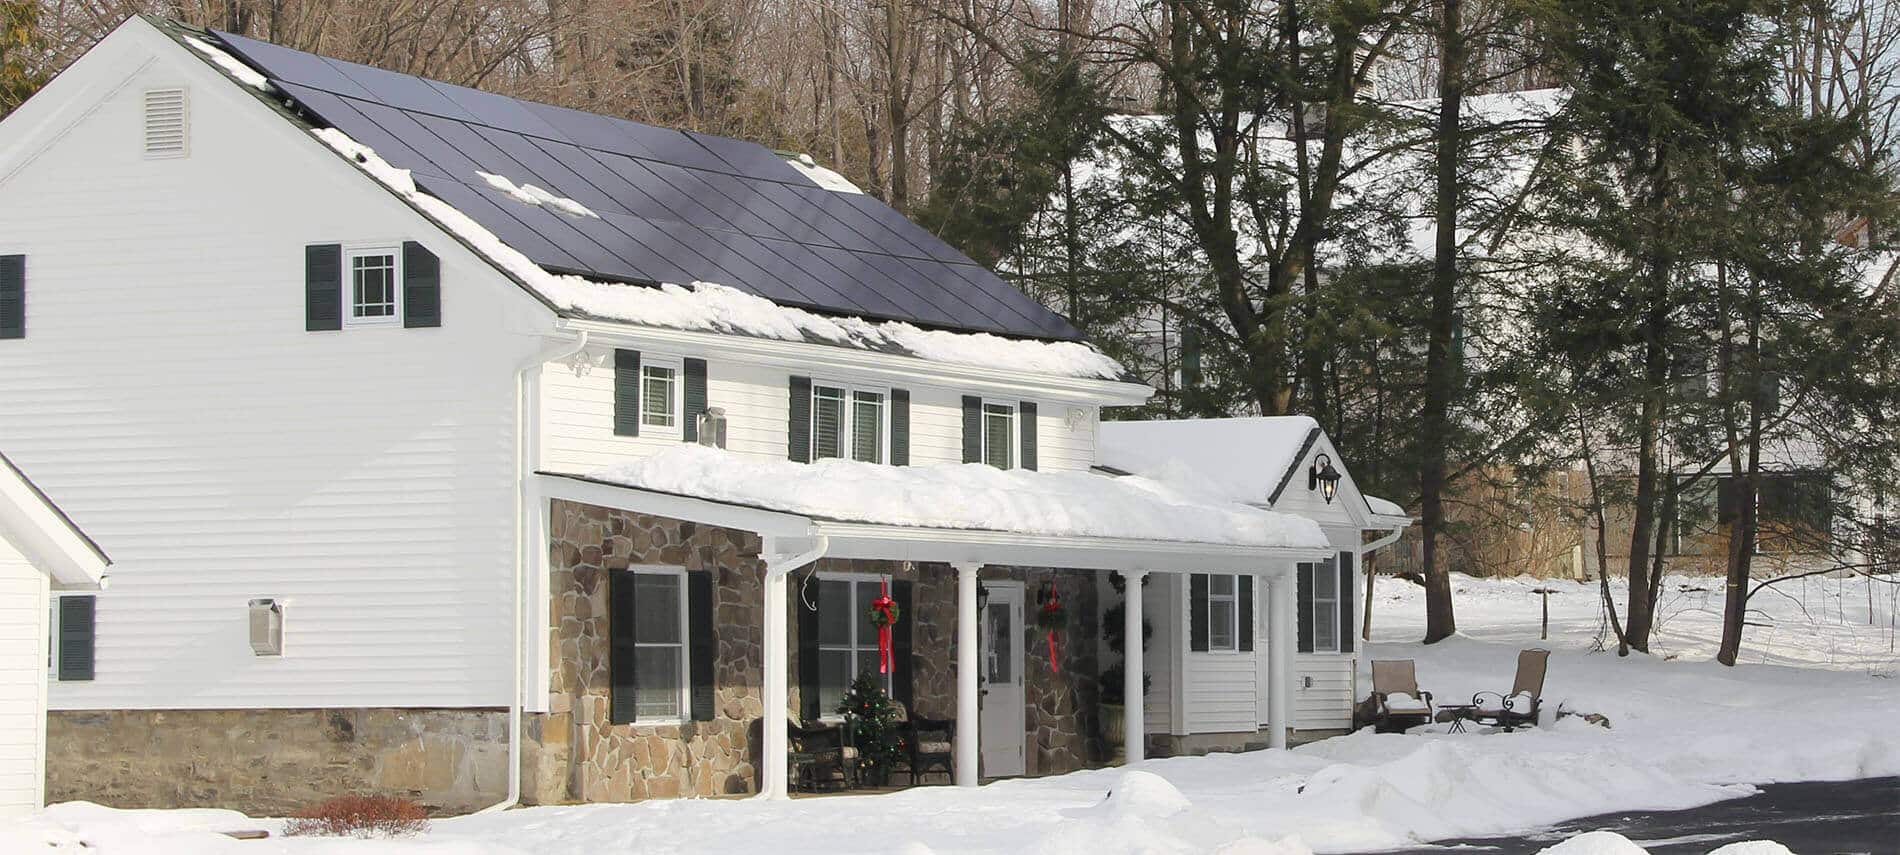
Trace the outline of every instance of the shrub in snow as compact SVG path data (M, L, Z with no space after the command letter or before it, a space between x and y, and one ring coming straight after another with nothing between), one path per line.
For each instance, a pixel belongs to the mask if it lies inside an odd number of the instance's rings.
M1648 851L1620 834L1608 831L1594 831L1578 835L1540 851L1537 855L1648 855Z
M1793 851L1783 844L1774 841L1764 840L1731 843L1711 851L1707 855L1796 855Z
M1157 774L1137 770L1124 772L1110 790L1101 805L1102 809L1113 815L1153 818L1164 818L1187 810L1191 805L1190 800L1169 781Z
M411 800L387 796L342 796L329 799L303 811L286 823L284 830L285 836L344 836L364 838L413 836L427 831L429 826L426 809Z

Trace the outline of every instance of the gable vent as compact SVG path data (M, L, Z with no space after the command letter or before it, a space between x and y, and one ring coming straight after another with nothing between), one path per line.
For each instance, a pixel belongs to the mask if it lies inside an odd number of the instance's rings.
M188 136L186 93L184 89L155 89L144 93L144 153L147 158L174 158L186 156Z

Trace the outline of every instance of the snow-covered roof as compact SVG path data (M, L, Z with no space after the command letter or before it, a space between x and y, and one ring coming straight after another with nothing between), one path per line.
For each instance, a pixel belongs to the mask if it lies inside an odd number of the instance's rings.
M308 123L320 139L397 195L404 198L564 317L846 347L954 364L1083 379L1125 381L1131 375L1114 360L1083 341L1007 336L984 332L927 328L900 320L871 320L841 311L816 312L772 301L732 283L701 281L641 285L553 272L498 236L471 213L418 186L409 169L397 167L340 128L322 126L313 114L284 110L279 111ZM554 212L575 221L600 219L605 213L512 173L517 167L475 171L468 179L516 203ZM269 101L272 85L231 52L184 32L173 34L213 66ZM805 158L789 160L788 167L830 192L861 197L861 191ZM947 273L931 286L952 291L980 288ZM1049 313L1048 326L1074 332L1065 322Z
M1098 460L1102 465L1175 483L1195 484L1230 500L1264 505L1321 429L1310 416L1297 416L1101 422L1098 437Z
M1407 516L1405 509L1397 503L1375 496L1362 493L1364 499L1373 513L1382 516L1402 517Z
M0 452L0 540L20 551L34 564L66 587L96 587L103 578L110 561L106 554L5 455Z
M982 464L892 466L833 459L808 464L747 456L723 450L688 444L669 448L644 459L599 470L586 476L592 481L843 522L891 526L984 531L1062 537L1110 538L1274 548L1325 548L1329 542L1317 524L1305 518L1227 502L1144 477L1107 477L1093 473L1003 470Z

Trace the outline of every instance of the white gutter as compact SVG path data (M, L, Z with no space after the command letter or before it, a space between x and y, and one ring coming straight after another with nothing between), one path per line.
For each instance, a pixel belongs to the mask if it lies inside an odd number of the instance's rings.
M786 622L788 614L787 578L790 573L821 558L830 546L829 538L821 534L814 537L812 547L804 552L789 555L777 553L778 537L768 537L763 542L761 551L766 564L762 644L763 696L761 730L762 739L759 789L754 799L786 799L788 751L788 672L789 660Z
M525 627L528 569L536 561L530 539L533 535L528 518L532 510L529 494L533 483L534 458L538 456L540 415L539 400L539 372L546 363L567 358L585 350L589 340L589 332L569 330L557 325L557 331L570 333L575 337L539 352L518 368L515 374L515 393L518 413L515 443L515 465L517 481L514 500L514 536L517 553L514 566L512 688L508 716L508 760L507 793L505 799L476 812L481 813L497 812L517 806L521 793L521 740L526 664L525 645L527 634Z
M1370 553L1378 549L1391 544L1399 539L1410 525L1410 519L1406 523L1393 527L1389 533L1373 541L1363 544L1360 548L1361 555Z

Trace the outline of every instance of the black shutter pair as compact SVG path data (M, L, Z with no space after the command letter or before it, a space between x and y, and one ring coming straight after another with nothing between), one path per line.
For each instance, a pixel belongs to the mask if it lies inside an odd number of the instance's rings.
M1210 575L1201 573L1190 574L1189 608L1190 612L1190 651L1205 652L1210 649L1209 624ZM1246 652L1254 650L1253 609L1253 579L1251 575L1241 574L1236 576L1236 601L1238 630L1237 651Z
M6 255L0 257L0 339L19 339L25 336L25 255Z
M820 593L824 586L812 583L807 590L814 608L804 606L805 597L798 598L796 607L798 651L797 677L800 692L799 717L805 721L814 721L832 711L820 709L820 692L819 609L845 607L839 604L827 604ZM900 619L892 626L892 698L901 703L914 716L913 636L912 623L916 618L913 610L914 584L909 580L895 579L891 584L891 593Z
M640 436L642 396L641 352L629 349L615 349L614 354L613 404L613 432L619 436ZM681 417L682 439L687 442L698 442L698 416L708 408L707 367L704 359L688 358L683 360L681 381L684 385Z
M637 652L635 629L636 597L632 570L610 571L608 588L609 680L609 717L611 722L621 724L636 722ZM695 721L710 721L715 715L715 661L717 654L712 574L707 571L690 571L686 574L688 635L685 648L688 660L689 696L689 717Z
M89 681L94 679L95 643L95 597L90 595L71 595L57 597L59 618L58 635L57 679L61 681Z
M341 244L318 244L306 246L306 331L338 330L342 328L347 272L343 268L343 250ZM402 277L403 325L408 328L441 327L440 261L438 257L417 242L407 241L402 246Z
M1300 563L1299 568L1296 593L1299 652L1315 652L1314 626L1314 573L1335 571L1338 575L1336 608L1338 613L1337 632L1340 652L1350 653L1354 649L1352 637L1353 625L1356 552L1340 552L1331 569L1324 564Z
M812 439L812 378L805 376L790 376L788 386L788 402L787 459L796 462L811 463ZM893 465L905 466L910 464L910 395L909 390L894 388L889 391L889 462Z
M962 396L962 441L963 463L983 463L983 399L978 396ZM1035 471L1038 467L1037 405L1033 402L1018 402L1017 419L1019 438L1019 468Z

